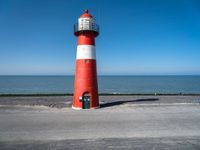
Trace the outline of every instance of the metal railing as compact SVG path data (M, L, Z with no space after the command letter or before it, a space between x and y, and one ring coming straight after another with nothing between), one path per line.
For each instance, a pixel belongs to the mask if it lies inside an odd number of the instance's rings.
M88 31L88 30L97 32L98 34L99 32L99 26L95 23L83 24L85 23L80 24L79 22L79 24L77 23L75 24L74 25L74 33L81 31Z

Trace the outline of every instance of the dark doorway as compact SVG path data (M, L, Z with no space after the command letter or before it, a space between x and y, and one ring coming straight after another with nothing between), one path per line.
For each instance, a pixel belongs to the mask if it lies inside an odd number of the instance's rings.
M89 93L85 93L83 96L83 102L82 100L83 104L82 105L83 109L90 109L90 97Z

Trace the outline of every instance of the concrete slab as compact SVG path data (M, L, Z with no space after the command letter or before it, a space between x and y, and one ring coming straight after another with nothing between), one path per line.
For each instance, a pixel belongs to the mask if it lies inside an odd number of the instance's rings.
M70 108L52 108L45 106L15 105L0 105L0 149L80 149L200 149L200 105L196 103L138 103L127 102L125 103L103 107L102 109L77 111Z

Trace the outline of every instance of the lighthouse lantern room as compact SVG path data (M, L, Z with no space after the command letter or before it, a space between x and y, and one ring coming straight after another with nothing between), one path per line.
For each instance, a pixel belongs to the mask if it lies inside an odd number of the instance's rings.
M75 109L87 109L98 108L99 106L98 90L97 75L96 62L95 43L95 39L99 34L99 27L96 23L95 19L88 13L88 10L86 10L85 13L80 16L77 23L74 26L74 35L78 37L78 42L76 58L76 68L74 86L74 94L72 108Z

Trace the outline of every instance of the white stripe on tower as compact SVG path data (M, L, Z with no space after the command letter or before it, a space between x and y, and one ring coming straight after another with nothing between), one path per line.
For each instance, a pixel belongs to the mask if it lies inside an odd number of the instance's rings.
M95 46L91 45L78 45L77 48L77 54L76 59L91 59L95 60L96 58Z

